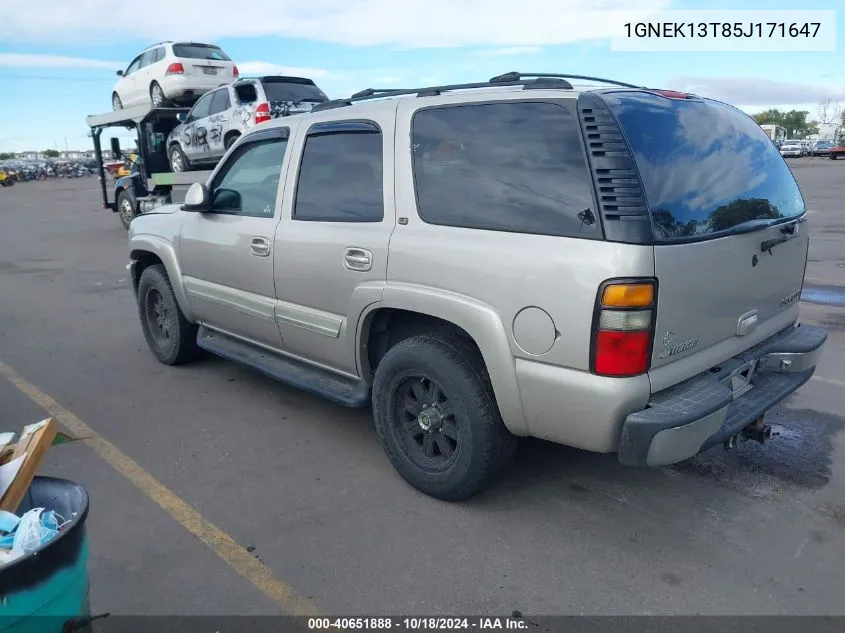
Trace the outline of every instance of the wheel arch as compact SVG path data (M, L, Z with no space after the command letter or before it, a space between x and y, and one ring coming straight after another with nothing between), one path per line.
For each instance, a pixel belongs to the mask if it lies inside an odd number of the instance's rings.
M137 293L138 284L143 270L153 265L163 265L169 279L180 308L188 321L193 323L193 317L190 307L190 303L183 283L181 269L172 246L169 242L159 237L151 235L136 235L131 238L130 247L130 261L131 281L133 285L133 291Z
M383 300L367 307L359 318L356 333L356 361L359 373L370 383L378 361L391 346L413 335L436 331L445 331L465 337L477 348L483 360L490 379L500 412L507 428L516 435L528 435L519 391L514 361L505 327L493 308L464 296L427 288L389 287L384 290Z
M224 147L228 139L232 138L236 139L242 136L242 132L238 130L229 130L224 136Z

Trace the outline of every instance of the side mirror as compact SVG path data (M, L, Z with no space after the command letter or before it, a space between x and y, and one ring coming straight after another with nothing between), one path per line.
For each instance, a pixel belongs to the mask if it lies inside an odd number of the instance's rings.
M178 112L176 116L177 120L181 123L185 123L187 119L187 113L182 112Z
M117 70L116 73L116 75L120 77L124 76L124 71L122 70Z
M119 140L117 137L112 137L110 140L111 151L114 158L122 158L122 153Z
M186 211L197 212L205 212L211 209L211 196L205 184L201 183L193 183L187 191L182 209Z

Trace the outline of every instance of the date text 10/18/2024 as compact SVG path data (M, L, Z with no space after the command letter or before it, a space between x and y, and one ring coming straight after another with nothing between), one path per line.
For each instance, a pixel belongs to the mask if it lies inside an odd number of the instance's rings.
M404 617L387 616L383 617L361 617L341 618L323 617L309 618L307 624L309 630L395 630L404 631L427 630L517 630L525 629L529 626L526 621L520 618L512 617L491 617L487 616L475 617Z

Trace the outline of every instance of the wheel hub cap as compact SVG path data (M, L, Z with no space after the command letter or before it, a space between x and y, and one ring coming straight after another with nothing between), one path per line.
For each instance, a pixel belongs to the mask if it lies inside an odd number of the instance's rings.
M418 417L418 422L420 426L424 431L431 432L437 431L443 426L443 416L436 406L431 406L425 405Z

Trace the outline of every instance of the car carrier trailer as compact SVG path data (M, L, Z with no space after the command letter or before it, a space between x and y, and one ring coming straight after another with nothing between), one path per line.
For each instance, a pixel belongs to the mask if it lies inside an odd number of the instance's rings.
M91 129L102 196L102 207L117 213L126 228L133 217L162 205L181 202L188 187L195 182L205 182L211 171L170 172L166 143L169 133L180 123L177 117L181 113L186 113L191 109L177 107L163 108L141 105L98 115L90 115L85 119ZM122 128L134 131L137 138L137 159L131 162L130 174L114 179L113 186L109 186L102 155L101 138L103 132L110 128ZM117 137L111 137L110 148L115 159L127 158Z

